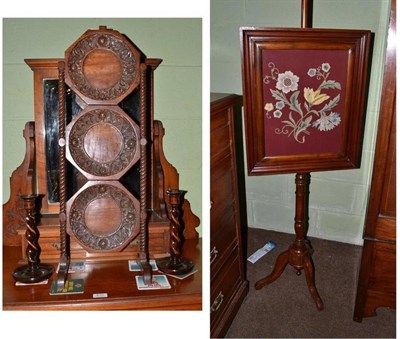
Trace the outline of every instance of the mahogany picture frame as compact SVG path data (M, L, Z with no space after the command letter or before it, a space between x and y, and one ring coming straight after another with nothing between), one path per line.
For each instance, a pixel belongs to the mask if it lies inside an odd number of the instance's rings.
M369 76L371 31L365 30L242 27L240 31L241 41L243 94L245 122L248 174L253 175L306 172L360 168L366 107L367 87Z

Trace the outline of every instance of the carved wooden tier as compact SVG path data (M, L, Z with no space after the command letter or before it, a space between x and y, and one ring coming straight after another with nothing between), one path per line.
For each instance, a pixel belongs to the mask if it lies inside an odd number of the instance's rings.
M67 203L68 225L69 233L74 235L88 251L95 250L107 250L122 249L139 234L139 201L126 189L119 182L109 181L92 181L87 184Z
M75 90L80 97L88 104L101 104L105 102L108 104L117 104L138 86L140 79L139 69L141 54L123 35L116 31L100 26L99 30L88 30L72 45L65 51L65 59L67 60L66 73L66 83Z
M98 30L88 30L65 51L65 59L35 59L25 60L34 72L34 99L35 121L27 124L24 133L26 141L26 153L24 161L14 172L11 178L11 195L9 201L3 205L3 225L4 245L25 245L22 211L17 194L44 193L41 212L40 237L42 252L41 261L58 261L60 250L60 186L65 185L67 226L71 259L81 259L102 260L131 258L143 250L143 239L137 235L147 233L149 254L168 253L170 224L166 191L170 189L179 189L179 176L175 168L167 161L163 152L162 140L164 132L161 121L154 121L153 102L153 71L161 64L161 59L148 59L129 40L119 33L101 26ZM65 92L61 92L65 99L65 141L58 134L58 100L60 83L57 79L59 61L65 62ZM199 236L195 229L199 224L199 220L191 211L189 202L185 199L183 207L184 238L194 239ZM66 184L59 180L59 147L65 147L66 158ZM148 213L149 219L143 224L144 213ZM145 186L147 194L142 194Z
M134 121L124 114L118 106L88 106L80 113L79 117L69 124L66 129L67 153L67 159L88 179L94 180L99 178L108 180L119 179L139 160L139 149L138 145L139 131L139 127Z

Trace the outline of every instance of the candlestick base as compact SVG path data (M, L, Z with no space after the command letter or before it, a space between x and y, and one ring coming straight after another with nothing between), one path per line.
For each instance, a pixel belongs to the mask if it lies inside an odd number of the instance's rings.
M159 269L159 270L167 274L172 274L177 275L184 274L189 272L193 269L194 265L193 261L187 259L181 258L175 262L169 258L162 258L164 259L157 260L157 265Z
M29 284L30 283L35 283L43 281L49 278L53 274L54 270L52 266L44 264L40 264L33 267L29 265L22 266L15 269L13 273L13 277L16 281Z

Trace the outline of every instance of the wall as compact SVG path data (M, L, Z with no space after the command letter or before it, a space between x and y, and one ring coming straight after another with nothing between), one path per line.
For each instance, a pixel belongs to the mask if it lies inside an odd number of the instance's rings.
M25 141L21 134L26 121L33 120L33 82L32 71L24 62L24 58L43 58L62 57L66 49L82 34L89 28L96 28L101 24L127 35L149 58L162 58L163 62L155 73L155 118L162 121L165 127L164 150L168 161L174 165L180 174L180 188L188 191L186 197L191 202L192 210L197 216L201 217L202 166L201 162L202 66L202 19L11 19L3 19L3 203L9 199L9 178L13 170L22 162L25 152Z
M361 168L354 170L312 173L310 192L310 236L356 244L362 244L362 236L371 175L380 98L389 9L389 1L357 0L319 0L314 2L313 28L342 28L371 30L375 35L366 123ZM244 26L287 27L300 27L301 19L301 0L212 0L211 8L211 91L242 94L240 49L239 40L239 27ZM261 228L289 233L293 233L294 201L294 175L274 175L274 176L246 177L246 185L248 220L250 227Z

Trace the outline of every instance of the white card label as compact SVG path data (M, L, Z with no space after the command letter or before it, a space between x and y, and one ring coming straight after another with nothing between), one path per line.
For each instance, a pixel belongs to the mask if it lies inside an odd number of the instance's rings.
M272 241L268 241L263 247L259 249L249 257L248 258L247 260L253 264L259 260L259 259L272 250L276 247L276 243Z

